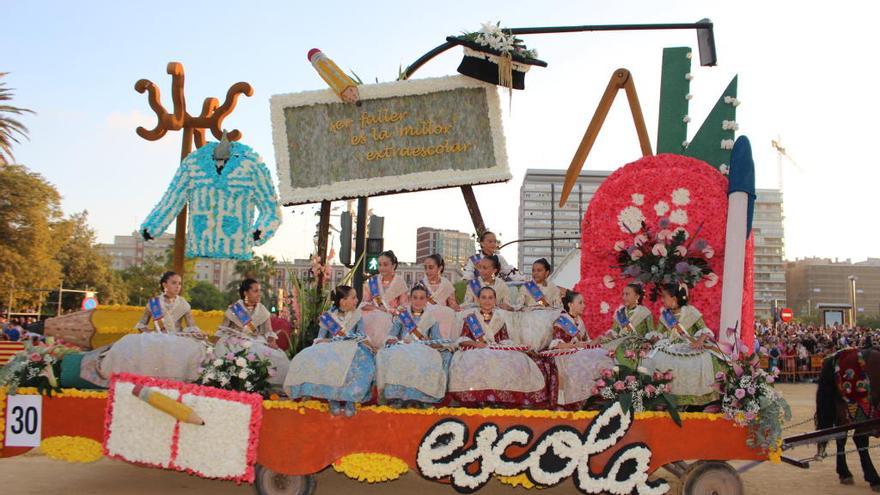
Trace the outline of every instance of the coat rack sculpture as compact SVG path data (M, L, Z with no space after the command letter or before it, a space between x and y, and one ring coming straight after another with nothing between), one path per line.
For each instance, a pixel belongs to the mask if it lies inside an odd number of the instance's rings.
M146 79L141 79L136 82L134 87L137 92L142 94L148 92L148 103L157 116L157 126L151 130L139 126L136 131L139 136L150 141L158 141L169 131L183 130L183 137L181 151L181 160L191 153L195 144L196 149L204 145L206 141L205 131L209 130L216 139L221 140L223 133L222 126L223 120L234 110L239 95L253 96L253 87L247 82L237 82L228 89L225 100L221 106L217 98L211 97L205 98L201 112L196 118L186 111L184 88L184 68L180 62L169 62L166 71L172 78L172 95L173 111L169 114L161 102L160 90L156 84ZM187 216L187 208L185 205L177 216L173 257L174 270L181 275L184 271L185 243ZM226 133L229 141L238 141L243 134L236 129ZM145 239L150 239L149 234L145 234Z

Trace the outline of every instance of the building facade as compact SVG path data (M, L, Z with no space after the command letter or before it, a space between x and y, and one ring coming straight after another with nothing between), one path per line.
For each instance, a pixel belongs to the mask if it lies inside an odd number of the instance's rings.
M784 217L782 191L775 189L757 189L752 230L754 245L754 301L756 318L771 319L774 306L781 309L787 306L786 283L786 268L784 258Z
M875 317L880 315L880 258L870 258L865 261L854 263L849 260L840 261L823 258L806 258L786 263L787 298L788 305L793 311L796 317L809 316L817 316L831 308L841 309L845 311L852 307L852 289L853 282L849 277L855 277L855 307L858 317ZM850 319L844 315L846 322Z
M459 231L439 229L428 227L418 227L417 236L416 262L421 263L424 258L434 253L441 254L448 270L459 270L465 266L469 257L475 252L476 248L474 240L469 234Z
M519 223L519 232L518 265L524 273L530 274L533 261L544 257L553 265L559 262L572 250L579 246L581 235L581 223L589 203L600 184L610 175L611 171L582 171L564 207L560 208L558 205L566 170L527 169L520 192Z

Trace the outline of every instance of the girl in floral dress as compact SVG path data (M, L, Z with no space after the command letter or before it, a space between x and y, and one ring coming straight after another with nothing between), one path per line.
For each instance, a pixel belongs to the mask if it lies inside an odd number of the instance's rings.
M585 306L584 298L578 292L568 291L562 299L564 310L553 324L553 338L549 346L549 351L542 354L553 363L550 372L549 389L551 400L551 405L559 408L578 410L589 398L602 369L611 369L615 362L608 356L608 352L603 347L597 347L591 342L582 318Z
M512 337L515 341L529 346L531 350L538 351L545 349L550 342L553 331L554 322L560 315L562 311L561 291L556 285L549 281L549 277L552 272L552 267L546 259L542 258L535 261L532 268L532 279L520 286L518 290L517 305L519 310L514 315L514 324L512 330Z
M399 307L404 306L408 303L408 289L403 278L396 273L398 260L394 252L389 250L381 253L378 259L379 273L365 281L363 287L363 300L361 306L366 334L372 348L377 349L383 346L393 324L393 317L397 312Z
M281 386L288 371L289 361L288 355L277 346L277 336L271 327L270 319L271 315L267 308L261 303L261 284L254 279L248 278L241 282L239 289L240 300L230 306L227 310L217 332L219 338L214 353L221 356L229 351L236 351L237 341L243 340L249 342L252 351L256 354L265 356L270 360L274 369L270 373L269 384Z
M438 254L432 254L425 258L423 264L426 273L421 282L428 292L428 305L426 312L432 315L439 325L440 335L444 338L454 340L460 327L455 313L461 309L456 299L454 286L447 278L443 277L445 266L444 258Z
M480 407L486 405L509 407L537 407L545 405L548 397L545 377L538 364L538 360L521 351L502 348L513 344L508 335L504 315L505 311L497 308L495 290L491 287L483 287L479 293L479 307L465 318L459 342L459 349L453 357L449 374L449 395L464 406Z
M427 310L428 302L428 290L420 285L416 285L410 292L410 305L398 314L384 348L377 353L377 384L380 396L394 406L437 403L443 399L446 393L448 369L452 356L446 345L440 341L441 337L438 323Z
M689 304L689 290L685 284L666 284L661 289L661 298L664 308L659 319L660 323L664 329L665 338L657 343L648 359L641 361L650 372L671 370L673 375L672 392L677 398L678 404L684 406L702 406L721 398L713 386L716 372L723 370L725 366L714 339L714 334L706 325L700 312Z
M284 385L292 399L314 397L328 400L331 414L338 415L344 410L346 416L354 416L356 409L355 404L367 401L371 397L372 385L376 372L375 358L371 349L367 344L361 310L357 308L358 301L356 291L348 286L340 285L331 292L332 308L319 317L320 331L313 344L293 357Z
M479 277L469 280L462 306L464 308L474 308L480 306L478 301L480 290L484 287L492 287L496 296L496 302L498 307L507 311L513 311L510 290L506 283L498 274L501 266L498 257L493 255L484 257L476 264Z
M161 295L150 300L141 319L135 327L140 333L127 335L113 344L87 353L83 358L81 366L81 378L95 384L106 387L113 373L130 373L182 381L195 381L199 374L198 369L205 357L207 347L202 341L205 337L196 325L191 313L189 303L180 295L183 280L179 274L169 271L160 278Z

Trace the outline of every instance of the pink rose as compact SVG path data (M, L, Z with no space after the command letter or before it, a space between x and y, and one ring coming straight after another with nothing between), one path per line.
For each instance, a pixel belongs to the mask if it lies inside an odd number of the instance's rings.
M664 375L663 374L662 372L658 371L654 371L652 375L652 379L655 381L658 381L663 380Z
M749 394L749 395L753 395L756 393L756 389L754 386L750 386L746 389Z
M663 375L664 380L669 381L673 380L673 375L671 371L666 371Z
M665 393L671 393L671 384L667 383L662 385L663 391Z
M655 244L652 249L651 252L656 256L664 257L667 256L668 252L664 244Z
M745 414L745 418L749 421L750 421L754 420L756 416L755 415L753 412L749 411L748 410Z
M635 249L630 255L632 260L636 260L640 259L643 255L643 254L639 249Z
M626 358L634 358L636 354L635 353L633 350L626 350L624 354Z
M253 361L256 359L256 355L252 353L249 353L247 356L247 360L249 361Z
M625 389L625 385L624 382L620 381L616 381L613 386L614 390L618 391L622 391Z
M643 350L640 350L638 354L639 354L639 358L643 358L642 359L646 358L648 354L647 351Z
M594 396L599 394L599 392L598 388L594 387L591 390L591 396Z
M715 378L718 381L725 381L725 373L720 371L716 373Z
M653 385L649 384L645 387L645 393L649 395L649 396L653 396L656 393L657 389Z
M632 383L636 381L636 377L633 375L629 375L625 377L625 382L628 384Z
M746 392L745 390L741 388L737 388L734 394L736 398L741 400L746 396Z
M742 367L739 364L735 363L731 366L734 372L737 377L741 377L744 371Z
M227 352L227 353L225 356L225 357L227 360L231 360L235 358L234 354L231 352Z
M40 354L36 353L32 353L29 357L30 361L35 362L39 362L42 360L42 356Z
M604 380L600 379L595 382L597 388L603 388L606 386L606 382Z
M600 375L604 378L609 378L613 377L613 372L610 368L606 368L601 370Z
M680 246L676 247L675 252L678 256L683 257L687 256L687 248L683 245L678 245Z

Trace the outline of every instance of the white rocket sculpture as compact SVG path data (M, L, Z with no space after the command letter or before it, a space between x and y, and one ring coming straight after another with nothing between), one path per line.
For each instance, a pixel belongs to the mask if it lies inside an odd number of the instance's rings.
M750 143L746 136L740 136L736 141L731 153L729 176L728 196L729 200L728 207L725 243L725 250L719 335L719 345L735 357L742 351L749 352L740 346L741 340L744 285L746 242L751 231L754 210L755 192L755 172Z

